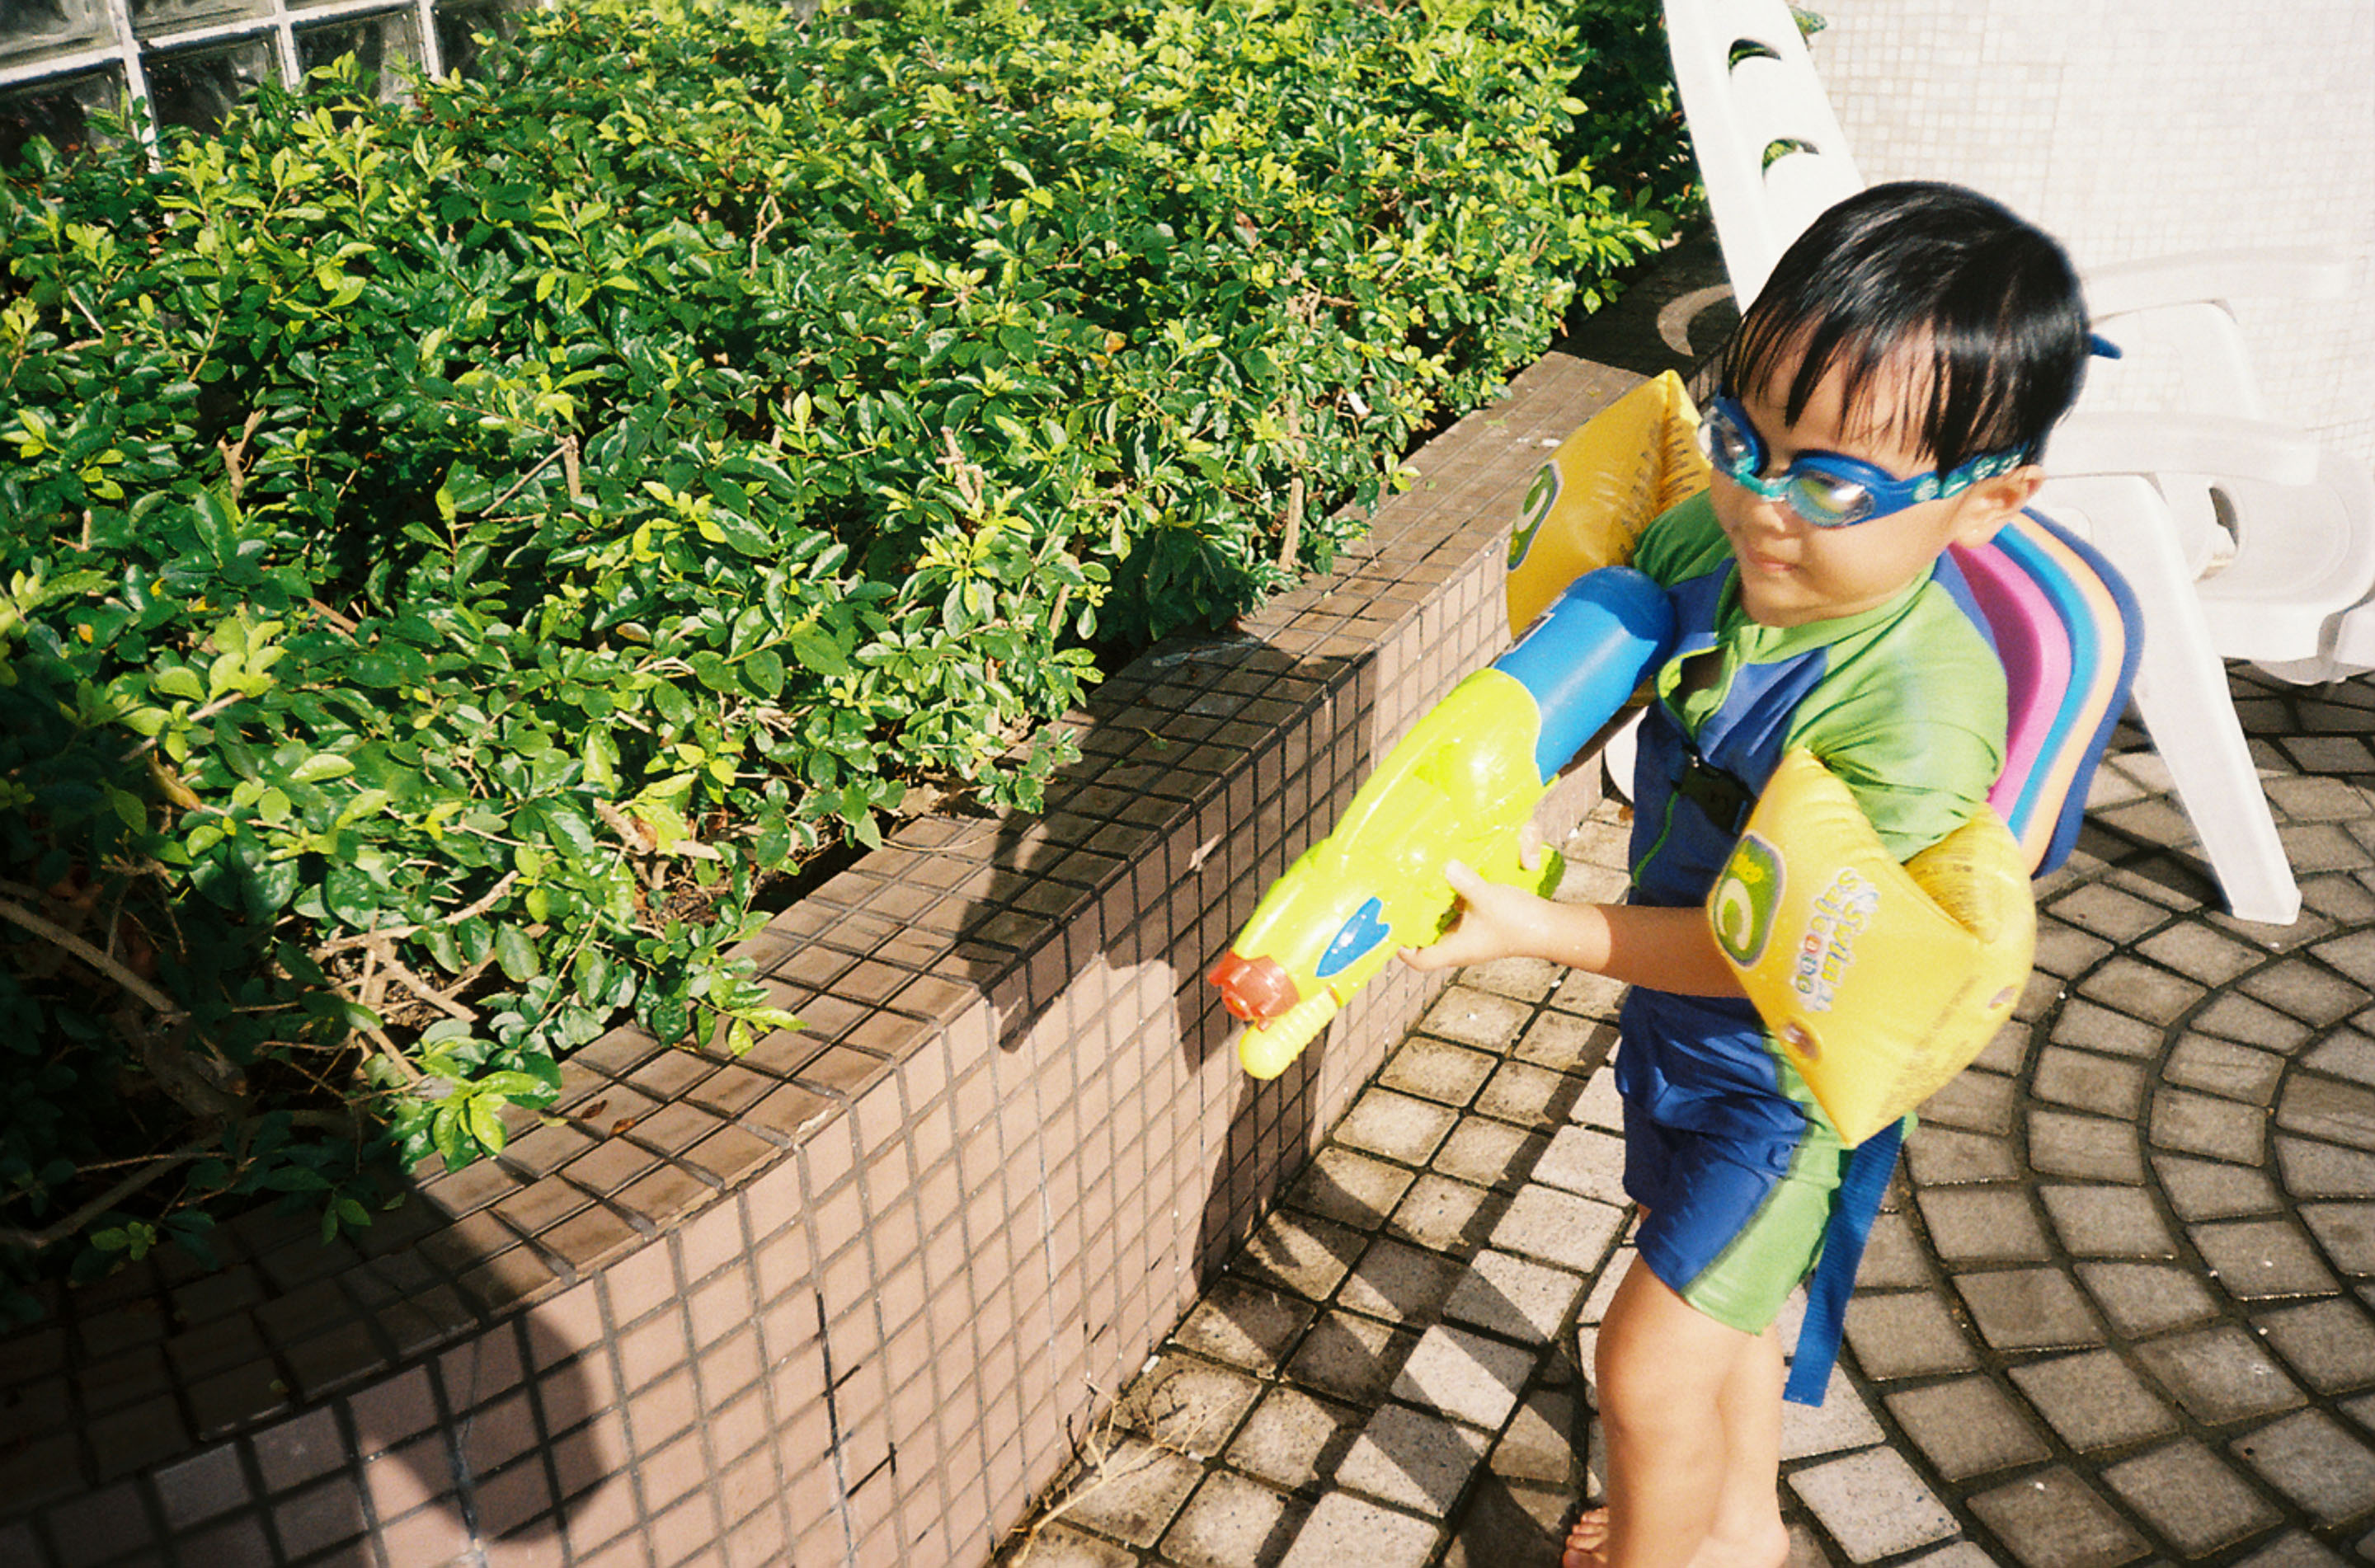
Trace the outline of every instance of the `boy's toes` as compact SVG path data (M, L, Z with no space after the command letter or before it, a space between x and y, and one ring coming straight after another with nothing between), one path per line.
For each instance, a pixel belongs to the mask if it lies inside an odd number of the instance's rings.
M1608 1515L1606 1508L1596 1508L1584 1513L1570 1530L1561 1561L1562 1568L1602 1568L1609 1532Z

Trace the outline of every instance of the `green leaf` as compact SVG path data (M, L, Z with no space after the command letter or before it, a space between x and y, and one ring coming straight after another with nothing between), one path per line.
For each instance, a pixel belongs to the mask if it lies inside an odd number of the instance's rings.
M154 672L151 676L151 688L161 695L194 701L204 701L207 690L194 672L183 666L171 666Z
M500 1153L506 1145L507 1135L500 1114L501 1102L499 1098L488 1095L474 1094L465 1103L469 1133L489 1154Z
M738 665L742 682L750 694L762 700L771 700L781 693L786 673L781 656L769 649L761 649L746 656Z
M497 963L506 976L515 983L524 983L541 972L541 962L534 944L520 927L504 924L496 929L494 950Z
M851 667L837 643L830 638L811 631L793 632L789 640L796 657L801 665L814 673L830 678L843 678L851 674Z

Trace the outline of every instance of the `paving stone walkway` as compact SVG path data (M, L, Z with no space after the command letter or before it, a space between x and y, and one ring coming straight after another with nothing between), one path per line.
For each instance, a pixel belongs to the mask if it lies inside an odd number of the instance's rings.
M1927 1108L1866 1259L1827 1400L1788 1417L1782 1495L1799 1563L2062 1568L2190 1562L2288 1568L2375 1559L2375 683L2296 691L2237 672L2237 696L2309 906L2293 927L2251 926L2221 914L2156 756L2129 729L2115 740L2074 864L2041 886L2039 967L2013 1027ZM1590 1480L1593 1326L1630 1257L1610 1073L1613 986L1534 963L1464 971L1357 1101L1286 1199L1151 1362L1053 1501L1000 1559L1038 1568L1527 1568L1548 1563ZM1607 896L1622 885L1621 815L1604 804L1571 842L1567 897Z

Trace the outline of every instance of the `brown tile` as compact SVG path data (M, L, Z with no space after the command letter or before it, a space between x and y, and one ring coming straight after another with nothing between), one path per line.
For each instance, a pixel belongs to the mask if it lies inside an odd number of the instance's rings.
M346 1463L347 1446L332 1410L325 1409L310 1411L259 1432L253 1443L255 1460L266 1490L273 1492L284 1491L325 1474Z
M751 1452L764 1448L773 1432L765 1389L748 1385L728 1397L710 1397L710 1411L705 1422L713 1450L720 1465L730 1465ZM772 1475L774 1468L773 1451L760 1454Z
M500 1316L514 1308L549 1293L559 1284L560 1277L538 1248L523 1246L506 1251L463 1273L455 1281L455 1289L467 1299L479 1303L490 1316Z
M359 1543L367 1527L360 1497L351 1483L340 1479L321 1483L277 1504L272 1513L283 1550L293 1560L301 1558L322 1563L325 1560L314 1555L346 1543ZM365 1549L360 1561L370 1562L370 1553Z
M190 1443L176 1400L161 1397L87 1420L83 1427L94 1464L96 1477L104 1482L185 1454Z
M791 1353L775 1355L769 1364L769 1385L777 1412L787 1423L807 1411L825 1412L827 1405L826 1368L821 1340L802 1345Z
M841 1043L880 1060L893 1062L905 1059L932 1037L934 1031L924 1021L889 1011L871 1010L838 1036ZM810 1075L804 1071L800 1076L805 1079Z
M457 1171L446 1172L421 1185L417 1194L418 1200L450 1216L460 1217L486 1206L509 1193L516 1184L516 1178L495 1163L481 1159Z
M676 1237L682 1262L682 1278L695 1285L711 1279L730 1266L746 1266L748 1250L739 1206L730 1202L715 1203L678 1232Z
M456 1413L479 1407L521 1385L526 1376L526 1363L515 1325L507 1323L451 1350L439 1359L438 1372L448 1408Z
M464 1456L471 1474L483 1476L538 1446L540 1436L535 1412L527 1392L524 1387L469 1411L457 1411Z
M720 1066L685 1095L689 1102L728 1121L739 1116L778 1087L778 1080L738 1062L729 1062Z
M801 1145L801 1157L807 1174L805 1190L812 1195L828 1192L857 1167L857 1147L854 1129L845 1114L837 1114L817 1126Z
M851 1182L827 1194L813 1205L813 1244L819 1249L831 1255L865 1232L865 1203L857 1183Z
M86 1364L77 1382L87 1409L104 1412L130 1403L150 1401L168 1391L171 1375L160 1344L151 1343L113 1353L104 1360Z
M756 1270L760 1294L764 1302L774 1303L792 1291L807 1291L812 1279L812 1256L805 1225L795 1222L761 1244L757 1249Z
M609 1137L564 1168L561 1174L591 1196L606 1198L621 1190L659 1163L656 1155L622 1138Z
M690 1446L696 1455L699 1451L698 1432L694 1431L701 1414L694 1378L689 1367L681 1368L632 1397L627 1410L628 1422L638 1455L636 1468L639 1476L659 1450L690 1433Z
M680 1434L638 1456L634 1476L643 1493L646 1511L656 1516L702 1485L707 1475L707 1464L700 1432L692 1429L695 1412L688 1400L681 1413ZM644 1424L642 1400L638 1402L630 1421L640 1432ZM671 1409L663 1420L677 1414Z
M362 1457L385 1451L430 1429L440 1420L427 1369L415 1366L357 1391L348 1401Z
M668 1103L693 1097L692 1091L718 1068L717 1061L699 1052L679 1047L656 1054L625 1076L626 1081L658 1102Z
M254 1315L259 1328L267 1338L285 1343L349 1325L355 1318L355 1310L333 1279L313 1281L290 1293L269 1300L255 1309ZM496 1232L502 1228L485 1216L475 1216L463 1223L475 1225L482 1220Z
M613 1264L602 1275L601 1286L609 1300L610 1321L620 1326L631 1325L656 1308L674 1302L682 1290L668 1246L654 1244Z
M668 1163L655 1168L615 1193L612 1200L624 1209L647 1220L655 1230L665 1232L681 1217L715 1195L712 1187L683 1167Z
M749 1275L742 1269L723 1270L712 1283L695 1290L689 1303L693 1343L697 1349L706 1348L734 1329L749 1326L754 1309Z
M743 1126L762 1129L764 1133L797 1141L802 1129L809 1127L831 1110L834 1102L816 1091L791 1083L776 1090L741 1116ZM799 1060L806 1061L808 1053L804 1051Z
M631 1391L641 1389L690 1361L691 1352L681 1313L672 1311L656 1315L642 1324L619 1334L617 1341L620 1375L624 1386Z
M850 1109L863 1150L871 1155L902 1132L906 1122L898 1074L892 1074L860 1095Z
M573 1468L562 1465L563 1456L556 1454L556 1473L561 1477L564 1505L560 1514L564 1540L579 1562L599 1560L595 1555L614 1540L624 1539L635 1553L634 1561L648 1566L649 1558L639 1537L632 1533L640 1521L636 1493L622 1442L591 1490L572 1494L568 1486ZM443 1558L417 1558L416 1562L444 1562ZM402 1561L390 1550L391 1563Z
M914 1257L920 1248L920 1221L916 1205L911 1201L887 1201L878 1189L872 1196L873 1217L868 1228L878 1271L884 1275Z
M513 1232L533 1238L585 1208L592 1199L586 1193L564 1181L544 1180L524 1186L493 1206L493 1211Z
M481 1475L475 1487L475 1505L479 1533L483 1537L500 1539L509 1537L550 1514L556 1506L550 1479L539 1456L532 1456L498 1472ZM499 1557L508 1567L515 1562L532 1562L530 1542L507 1540ZM556 1568L561 1558L558 1541L549 1541ZM549 1539L549 1531L537 1532Z
M277 1560L259 1514L243 1514L177 1537L174 1545L182 1562L228 1564L269 1562ZM455 1549L412 1560L443 1562L452 1556ZM456 1536L457 1544L467 1544L467 1537ZM396 1539L391 1531L389 1541Z
M400 1360L425 1353L478 1324L475 1312L452 1287L438 1283L417 1291L375 1311L372 1325Z
M263 1299L264 1291L260 1278L252 1266L236 1263L216 1274L201 1276L175 1286L171 1295L171 1315L183 1325L195 1326L250 1306ZM43 1364L54 1364L58 1351L43 1358Z
M766 1568L788 1560L789 1534L778 1495L772 1495L763 1503L754 1505L753 1511L741 1520L729 1522L726 1549L728 1568Z
M186 1385L186 1398L202 1440L216 1436L288 1407L289 1397L268 1362L258 1362L242 1364ZM7 1486L12 1495L19 1495L9 1474L0 1471L0 1485Z
M591 1420L561 1432L546 1445L561 1499L572 1501L573 1512L586 1505L585 1499L600 1490L627 1493L632 1513L632 1488L627 1482L632 1458L623 1416L617 1408L606 1408ZM603 1536L579 1536L574 1539L599 1540ZM547 1401L548 1414L554 1408Z
M519 1182L533 1182L555 1172L587 1150L593 1134L573 1122L555 1122L538 1126L507 1144L498 1162Z
M701 1107L676 1100L633 1120L626 1137L662 1155L679 1155L716 1131L721 1122Z
M921 1316L926 1300L923 1268L920 1260L912 1257L903 1264L889 1267L878 1291L877 1297L885 1330L894 1337Z

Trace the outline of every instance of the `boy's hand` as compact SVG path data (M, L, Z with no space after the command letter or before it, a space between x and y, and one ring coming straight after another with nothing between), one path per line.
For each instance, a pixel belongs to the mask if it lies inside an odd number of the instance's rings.
M1401 961L1423 972L1472 964L1504 957L1541 954L1547 941L1546 917L1558 907L1550 901L1486 879L1455 859L1445 864L1446 878L1461 899L1455 924L1435 942L1424 948L1400 949ZM1529 854L1538 863L1541 845L1537 837L1520 855Z

